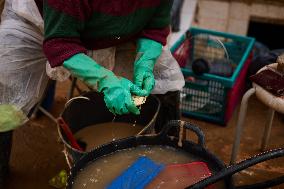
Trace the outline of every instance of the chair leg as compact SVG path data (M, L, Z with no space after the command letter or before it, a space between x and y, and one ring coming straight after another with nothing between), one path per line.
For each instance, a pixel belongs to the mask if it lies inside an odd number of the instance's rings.
M263 136L261 145L261 149L262 151L266 150L268 142L270 137L271 129L272 125L275 112L275 110L271 109L269 109L268 118L267 122L266 123Z
M255 93L255 89L253 88L252 88L246 92L242 99L239 115L237 125L235 134L235 138L232 151L230 164L234 164L236 162L237 156L239 150L240 142L242 131L243 126L245 117L247 110L248 101L251 96Z
M38 109L46 116L51 119L54 123L57 123L57 119L50 113L44 109L44 108L40 106Z

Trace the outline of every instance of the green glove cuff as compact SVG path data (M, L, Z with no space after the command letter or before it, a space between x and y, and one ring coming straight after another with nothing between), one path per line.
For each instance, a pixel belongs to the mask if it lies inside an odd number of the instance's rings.
M89 85L97 88L98 91L101 92L107 87L115 87L116 83L117 82L112 82L112 80L117 80L117 78L114 74L114 73L109 70L108 70L96 63L93 59L82 53L73 56L64 62L63 65L66 69L70 70L72 74L82 80Z
M18 110L15 106L2 104L1 106L0 104L0 132L4 132L12 130L18 127L23 125L28 119L24 113L20 110Z
M148 39L140 38L137 42L137 52L138 56L137 60L134 65L134 70L136 70L140 68L140 67L144 67L144 69L151 71L153 71L155 63L161 54L162 50L162 44L159 43L155 41Z
M147 54L147 57L151 59L156 59L161 55L162 49L162 44L150 39L143 38L139 38L137 42L137 53L140 53Z

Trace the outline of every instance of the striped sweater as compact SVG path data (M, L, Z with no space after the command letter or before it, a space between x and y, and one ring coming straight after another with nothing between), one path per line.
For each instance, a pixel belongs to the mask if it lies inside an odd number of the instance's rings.
M44 52L52 67L60 66L65 60L78 53L86 53L87 50L92 50L105 48L113 46L132 40L139 38L148 38L157 41L164 45L166 44L166 39L169 32L170 14L171 4L172 0L44 0L43 6L43 10L45 29L44 33L45 37L43 45Z

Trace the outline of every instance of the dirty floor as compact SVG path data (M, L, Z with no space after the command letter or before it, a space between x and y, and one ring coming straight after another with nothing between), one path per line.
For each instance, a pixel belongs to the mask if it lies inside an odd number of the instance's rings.
M53 189L48 184L48 180L55 175L62 169L67 169L67 165L62 151L63 147L58 138L56 125L51 120L44 116L32 120L27 124L14 132L13 144L11 162L11 173L7 185L4 189ZM267 110L265 106L259 103L256 98L252 98L249 105L243 137L241 143L241 148L238 160L244 159L260 152L260 142L266 118ZM223 160L227 165L229 161L237 118L237 110L232 118L226 127L222 127L212 124L187 118L182 119L192 122L202 128L206 136L206 140L207 148ZM253 167L237 175L237 184L246 184L253 183L275 177L275 176L284 175L284 157L276 160L263 163ZM269 147L271 149L284 146L284 115L276 114L273 125ZM65 82L57 84L57 91L55 101L51 113L57 117L62 110L66 101L67 89L71 82ZM283 185L273 188L284 188Z

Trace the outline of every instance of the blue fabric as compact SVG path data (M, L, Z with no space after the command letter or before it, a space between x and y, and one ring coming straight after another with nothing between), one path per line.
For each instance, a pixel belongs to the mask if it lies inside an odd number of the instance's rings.
M107 188L108 189L142 189L156 177L165 167L165 165L156 163L150 159L146 157L142 156L144 157L139 157L132 165L113 181Z

